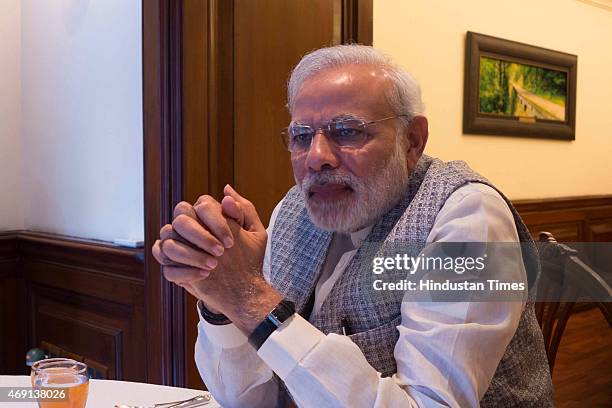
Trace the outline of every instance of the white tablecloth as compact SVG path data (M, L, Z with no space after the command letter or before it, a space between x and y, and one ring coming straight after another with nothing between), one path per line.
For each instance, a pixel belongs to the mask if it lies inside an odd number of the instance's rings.
M102 380L94 380L90 380L88 399L86 404L87 408L112 408L117 404L139 405L144 406L151 406L155 403L167 402L187 399L203 393L203 391L198 390L124 381ZM29 376L12 376L0 375L0 387L28 387L31 385ZM19 408L38 408L37 403L33 402L5 403L0 402L0 406ZM203 406L203 408L220 408L220 405L213 400L208 404Z

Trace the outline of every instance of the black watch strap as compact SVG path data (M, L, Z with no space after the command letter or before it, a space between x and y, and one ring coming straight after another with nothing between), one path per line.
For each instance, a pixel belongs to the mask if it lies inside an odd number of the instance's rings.
M249 343L258 351L261 346L276 329L285 321L295 313L295 306L293 302L287 300L283 300L277 305L255 329L248 339Z
M197 305L200 313L204 320L209 323L215 325L226 325L232 323L230 319L223 314L218 314L212 312L206 308L201 300L198 300Z

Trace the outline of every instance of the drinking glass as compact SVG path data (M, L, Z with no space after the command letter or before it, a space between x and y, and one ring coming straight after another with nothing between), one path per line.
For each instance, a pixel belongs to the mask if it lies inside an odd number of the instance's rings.
M35 362L32 366L31 377L32 386L39 396L38 401L39 408L85 408L88 393L89 381L87 366L83 363L67 358L52 358ZM57 397L65 394L65 398L59 398Z

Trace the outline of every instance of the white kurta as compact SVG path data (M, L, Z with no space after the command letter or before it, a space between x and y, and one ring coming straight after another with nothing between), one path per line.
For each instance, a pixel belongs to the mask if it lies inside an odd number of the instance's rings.
M385 379L369 364L360 350L348 337L335 334L326 335L296 313L273 333L257 352L247 343L247 337L233 325L215 326L200 318L195 354L196 364L205 383L216 399L225 407L274 407L279 387L273 376L273 371L283 380L299 407L459 407L478 406L517 327L524 306L523 302L461 302L417 303L404 302L401 307L402 321L398 327L399 338L394 351L398 373ZM470 183L453 192L438 214L426 242L519 242L512 213L503 198L492 188L480 183ZM315 294L315 311L319 308L357 249L342 254L335 268L325 282L319 282ZM502 260L505 278L518 282L528 282L521 256ZM371 228L367 228L350 235L354 246L358 247ZM264 263L264 277L268 278L270 270L270 242L269 238ZM272 214L268 231L270 237L280 204ZM489 259L490 266L494 267L495 259Z

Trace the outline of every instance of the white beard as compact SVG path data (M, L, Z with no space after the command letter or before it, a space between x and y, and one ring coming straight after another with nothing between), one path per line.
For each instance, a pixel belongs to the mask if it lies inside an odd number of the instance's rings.
M375 222L397 204L404 193L408 184L409 172L407 166L406 155L399 137L396 142L394 151L382 169L373 169L369 177L361 179L343 170L335 170L323 171L306 176L298 186L304 197L309 216L313 223L319 228L330 231L344 233L351 233L359 230ZM349 197L334 201L320 202L309 199L310 189L313 185L322 185L327 183L345 185L353 190Z

